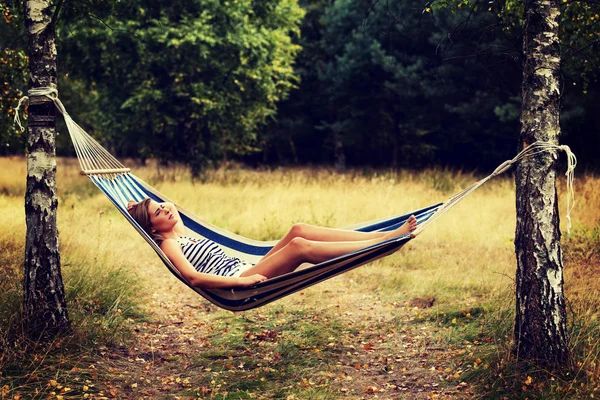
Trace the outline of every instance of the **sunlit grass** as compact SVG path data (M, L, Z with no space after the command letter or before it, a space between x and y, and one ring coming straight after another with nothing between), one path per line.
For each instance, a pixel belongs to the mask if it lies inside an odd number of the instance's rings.
M508 360L513 313L515 260L513 243L515 226L514 184L509 175L491 181L463 201L396 254L347 273L266 307L266 313L275 314L281 309L291 312L332 307L331 297L324 299L323 293L335 294L333 301L342 313L377 300L385 303L404 302L414 297L435 298L434 307L422 316L424 323L437 323L445 329L441 339L451 344L467 340L487 340L494 346L490 357L501 363ZM135 173L182 206L216 225L247 237L262 240L279 239L296 221L337 228L386 216L401 214L445 200L448 196L480 178L474 174L440 170L428 170L420 172L356 171L340 174L324 169L281 169L258 171L232 167L208 171L194 182L185 167L134 166ZM173 283L152 251L122 217L86 178L80 176L76 161L60 159L58 164L59 230L63 272L74 326L91 328L93 340L100 342L113 341L126 334L122 323L129 317L137 318L145 297L154 292L156 285ZM563 233L566 292L569 302L572 347L577 371L590 383L600 380L600 331L597 311L600 307L598 240L600 213L600 179L582 176L576 180L576 207L572 215L574 228L571 235ZM23 200L26 169L24 159L0 159L0 243L5 250L0 255L0 280L4 289L0 296L0 341L7 340L8 327L16 323L20 311L22 268L25 232ZM276 352L294 360L296 347L311 340L327 341L318 335L303 336L311 326L298 331L290 324L289 340L279 343ZM223 338L224 354L232 355L242 334ZM566 229L564 184L560 182L561 228ZM327 388L311 388L319 399L327 396ZM231 323L239 329L249 329L245 323L236 320ZM219 312L213 323L217 328L225 314ZM0 369L11 356L5 354L0 357ZM229 388L233 391L245 391L243 385ZM280 364L282 372L290 365ZM274 393L277 388L265 386Z
M185 207L217 225L248 237L264 240L281 238L296 221L326 226L339 227L386 216L404 213L442 201L449 195L435 189L436 175L451 176L448 171L427 171L421 174L397 173L363 175L359 172L342 175L323 170L280 170L260 172L233 171L214 172L205 184L194 184L188 181L156 183L158 188ZM495 293L506 289L511 283L513 259L514 209L514 193L510 181L500 179L481 191L476 192L396 255L364 267L349 275L359 275L362 289L396 291L408 290L417 295L431 295L445 301L461 300L482 293ZM465 183L475 181L477 177L458 174L456 179ZM240 182L235 187L228 182Z
M129 257L135 247L129 237L124 241L121 229L112 229L116 215L95 191L90 199L92 186L80 176L72 160L62 160L59 170L59 246L61 254L61 266L70 321L74 329L70 335L58 338L48 344L32 342L25 334L20 323L23 295L22 288L26 233L24 206L26 163L21 159L13 160L0 158L0 247L0 329L0 379L13 394L27 393L26 398L44 397L56 389L46 384L61 375L82 378L83 374L77 371L83 359L92 356L98 345L122 340L128 337L126 320L141 317L142 303L148 292L140 290L139 278L131 267L134 263L134 258Z

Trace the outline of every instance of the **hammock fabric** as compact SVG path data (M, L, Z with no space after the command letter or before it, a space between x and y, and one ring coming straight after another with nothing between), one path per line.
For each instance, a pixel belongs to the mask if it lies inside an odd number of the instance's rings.
M284 275L269 279L250 288L232 289L201 289L192 286L186 281L160 248L129 214L126 208L128 200L132 199L138 201L148 197L158 202L171 201L140 179L129 173L117 174L93 174L87 175L97 187L101 190L155 251L167 267L178 279L217 306L232 311L241 311L258 307L342 273L397 251L412 238L408 235L377 244L321 263L303 268ZM219 243L229 255L239 257L254 264L271 249L275 242L266 242L251 240L224 230L206 222L189 212L177 206L179 212L186 227L197 235ZM364 232L392 230L402 225L410 215L415 215L420 224L425 221L437 210L439 204L400 216L373 221L353 226L351 229Z
M42 87L29 90L29 96L45 96L51 99L63 115L77 154L82 174L87 175L92 181L108 198L156 252L167 267L178 279L217 306L232 311L243 311L261 306L352 269L393 253L398 250L443 214L488 180L504 172L520 159L544 152L565 151L568 157L567 182L568 187L567 218L570 226L570 212L574 204L573 175L576 159L568 147L546 142L536 142L526 147L514 158L503 163L490 175L459 192L443 203L434 205L399 216L364 223L346 228L366 232L392 230L402 225L411 214L417 216L418 228L411 234L396 238L314 265L264 281L250 288L236 289L202 289L193 287L186 281L160 248L129 214L126 207L129 200L140 200L149 197L159 202L171 201L133 174L70 118L58 96L55 88ZM264 242L248 239L219 228L206 222L177 206L186 227L200 236L220 244L228 254L255 263L271 249L275 242ZM23 97L15 111L15 122L21 127L18 110L27 97Z

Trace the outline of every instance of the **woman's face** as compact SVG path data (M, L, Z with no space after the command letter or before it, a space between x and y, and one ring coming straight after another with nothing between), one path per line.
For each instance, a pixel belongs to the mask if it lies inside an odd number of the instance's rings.
M148 205L148 211L150 215L150 221L152 226L158 233L171 231L178 221L175 215L171 213L169 209L162 203L158 203L152 199Z

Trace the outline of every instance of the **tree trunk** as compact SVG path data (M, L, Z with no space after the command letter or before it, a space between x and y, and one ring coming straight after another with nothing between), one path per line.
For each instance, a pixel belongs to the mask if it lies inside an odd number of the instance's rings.
M57 204L56 190L55 127L55 108L52 101L44 97L30 99L27 145L27 186L25 200L26 224L27 228L26 239L24 285L24 325L26 333L30 338L48 340L70 328L61 273L56 220ZM28 50L30 75L29 88L46 87L56 87L57 76L56 63L55 28L52 21L51 0L30 0L25 3L25 20L29 38Z
M288 141L292 155L293 164L296 165L300 164L299 163L299 160L296 147L292 135L289 135L288 133Z
M394 116L393 118L394 124L392 130L392 169L398 169L400 164L400 147L401 125L400 114L394 110L392 110Z
M517 221L515 243L517 262L516 285L516 317L514 334L515 342L513 350L517 357L535 361L540 364L555 367L565 365L569 358L567 342L565 300L563 290L563 273L556 185L556 174L557 162L551 153L544 153L521 161L516 172L516 195ZM527 0L525 4L525 29L523 46L524 58L524 71L522 89L521 140L523 148L537 140L549 141L557 144L560 132L559 120L560 102L559 68L560 60L558 35L559 21L559 0Z
M335 164L335 168L338 173L341 173L345 172L346 166L345 154L342 139L342 135L338 131L334 131L334 148Z

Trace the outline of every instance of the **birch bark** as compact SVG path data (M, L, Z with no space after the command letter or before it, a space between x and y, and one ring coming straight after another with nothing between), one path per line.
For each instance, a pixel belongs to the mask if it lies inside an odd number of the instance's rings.
M56 219L57 208L55 142L55 109L53 103L45 97L30 98L27 144L27 186L25 200L26 223L27 227L26 239L24 285L24 325L26 333L30 338L48 340L70 328L60 267L60 260ZM28 49L30 77L29 88L46 87L56 88L57 74L56 62L57 54L55 39L55 29L52 19L53 14L50 0L27 0L25 4L25 22L29 37Z
M514 332L515 343L513 350L517 357L532 360L545 365L557 366L564 365L569 359L567 340L565 301L563 290L563 272L556 185L556 174L557 162L552 154L543 153L533 158L521 160L516 173L517 194L516 198L517 218L515 245L517 262L516 285L516 316ZM537 140L549 141L558 145L560 130L559 119L560 101L559 0L526 0L525 5L525 29L523 42L524 68L522 90L521 143L523 148Z

